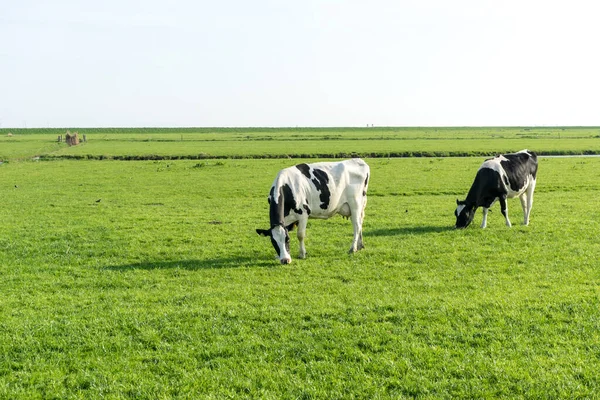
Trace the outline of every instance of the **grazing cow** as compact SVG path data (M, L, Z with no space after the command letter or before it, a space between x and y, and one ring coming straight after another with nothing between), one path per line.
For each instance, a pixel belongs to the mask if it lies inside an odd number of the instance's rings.
M370 170L368 165L361 159L355 158L339 162L323 162L311 164L301 164L281 170L275 179L268 198L270 210L270 230L256 229L257 234L269 237L281 263L288 264L292 261L289 252L289 232L297 225L297 237L299 241L299 258L303 259L306 255L304 241L307 223L309 218L327 219L337 214L351 218L354 231L354 238L349 252L352 253L364 248L362 237L362 228Z
M506 199L519 196L524 214L524 225L528 225L532 206L538 166L536 154L531 151L523 150L516 153L497 156L484 162L479 169L467 196L464 201L457 200L457 207L455 211L456 221L456 228L466 228L472 221L478 207L483 207L483 220L480 228L486 227L488 209L499 199L501 211L505 218L507 227L511 226L508 215Z

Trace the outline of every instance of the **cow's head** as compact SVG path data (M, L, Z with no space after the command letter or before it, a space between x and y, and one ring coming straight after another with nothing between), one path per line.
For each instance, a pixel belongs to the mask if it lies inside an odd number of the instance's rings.
M281 264L289 264L292 260L290 254L290 250L289 246L290 238L288 232L293 229L293 224L285 228L283 225L277 225L267 230L260 229L256 229L256 232L260 235L270 237L272 244L276 251Z
M464 201L460 201L456 199L457 207L455 211L456 221L455 228L465 228L473 221L475 213L475 208L473 205L469 205Z

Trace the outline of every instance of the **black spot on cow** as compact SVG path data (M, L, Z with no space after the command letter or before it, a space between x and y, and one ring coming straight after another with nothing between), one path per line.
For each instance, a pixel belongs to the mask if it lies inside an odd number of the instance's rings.
M271 202L272 197L273 199L274 193L274 187L271 187L269 194L268 201L269 205Z
M500 182L500 175L497 171L487 168L481 168L477 173L474 183L466 198L468 203L474 202L477 207L484 207L489 208L496 198L506 196L507 192Z
M303 205L304 210L306 210L308 216L309 215L311 214L311 210L309 206L306 204Z
M311 175L310 174L310 168L306 163L302 163L297 165L296 166L306 178L310 179Z
M271 190L271 194L269 198L270 202L270 217L271 227L278 225L283 225L285 217L289 215L291 211L293 211L298 214L302 214L304 212L300 207L299 209L292 190L287 183L279 188L279 196L277 202L274 201L273 196L273 187Z
M320 208L327 209L329 205L331 194L328 186L329 178L326 172L322 170L318 169L313 170L314 177L312 181L316 188L320 193L319 197L321 202Z

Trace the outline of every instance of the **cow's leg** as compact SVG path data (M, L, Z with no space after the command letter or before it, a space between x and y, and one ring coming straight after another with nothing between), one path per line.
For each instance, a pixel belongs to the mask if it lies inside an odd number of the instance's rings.
M526 193L523 193L519 198L522 206L524 217L524 225L528 225L528 216L529 212L528 207L528 197Z
M357 245L357 250L365 249L364 248L362 232L362 228L364 220L364 214L366 206L367 200L367 198L365 194L362 198L362 203L360 217L360 230L359 237Z
M487 222L488 209L489 210L487 207L482 207L483 216L482 225L481 223L481 228L486 228Z
M362 244L362 230L360 214L359 212L355 212L357 213L352 213L351 218L353 229L354 235L352 245L348 253L353 253L359 250L364 247ZM360 245L363 247L358 247L360 242Z
M507 204L505 195L504 195L499 198L499 199L501 210L501 212L504 216L506 220L506 226L511 227L511 224L508 215Z
M304 241L306 234L306 230L308 218L300 218L298 222L297 239L298 237L299 245L299 258L302 259L306 258L306 251Z
M357 243L357 251L364 249L363 239L362 232L362 223L361 226Z
M526 192L527 194L527 212L525 218L525 225L529 225L529 221L530 213L532 208L534 191L536 183L535 179L532 179L528 187Z
M362 226L364 218L364 209L366 205L366 196L361 196L353 202L350 206L351 213L350 217L353 225L354 236L351 248L350 247L349 253L353 253L364 248L362 236Z

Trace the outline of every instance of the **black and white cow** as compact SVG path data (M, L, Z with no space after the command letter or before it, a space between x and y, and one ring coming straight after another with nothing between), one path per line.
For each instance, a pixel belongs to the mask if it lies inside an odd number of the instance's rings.
M269 237L282 264L288 264L292 261L289 252L289 232L298 224L297 237L299 241L299 258L305 258L306 254L304 242L308 218L326 219L338 214L351 219L354 231L354 238L349 252L352 253L364 248L362 237L362 227L367 199L367 192L370 170L369 166L361 159L356 158L339 162L324 162L309 164L301 164L281 170L275 179L268 198L270 211L270 230L255 229L258 234Z
M484 162L479 169L472 185L465 200L460 202L457 198L457 207L455 211L456 221L456 228L465 228L473 221L474 215L478 207L483 207L483 219L481 227L486 228L488 209L499 199L502 213L505 217L507 226L511 226L508 215L506 199L519 196L524 214L524 224L528 225L532 206L538 166L536 154L531 151L523 150L516 153L497 156Z

